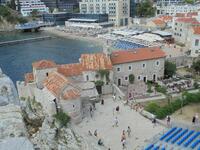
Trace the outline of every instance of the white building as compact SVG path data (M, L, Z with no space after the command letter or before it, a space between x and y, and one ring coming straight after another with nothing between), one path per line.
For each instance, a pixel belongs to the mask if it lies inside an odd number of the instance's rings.
M81 0L83 1L79 2L80 13L89 14L108 14L109 16L109 21L114 23L117 27L118 26L128 25L130 14L130 0Z
M172 5L174 4L170 5L164 6L166 5L161 6L157 6L157 15L162 15L160 14L165 15L173 15L173 16L177 14L178 13L182 13L197 12L200 8L200 4L191 5L187 4L189 5Z
M189 35L187 39L187 44L190 51L190 56L193 57L198 57L200 53L200 26L196 27L191 27L191 29L189 31Z
M198 26L199 24L199 22L195 19L197 18L186 17L183 17L175 19L173 26L173 32L175 40L175 41L179 42L183 44L186 44L187 37L189 36L189 32L188 32L192 25L193 26Z
M154 47L150 48L141 48L130 50L119 51L113 52L111 56L111 60L113 65L113 70L114 78L113 76L114 83L118 85L119 86L127 86L129 83L129 75L133 74L135 77L135 82L139 82L142 81L147 82L148 80L151 81L156 81L164 77L164 69L165 53L159 48Z
M30 13L34 10L36 10L40 13L47 13L49 12L49 8L47 7L46 6L43 1L42 3L41 0L20 0L20 4L21 14L24 16L28 16L32 14Z

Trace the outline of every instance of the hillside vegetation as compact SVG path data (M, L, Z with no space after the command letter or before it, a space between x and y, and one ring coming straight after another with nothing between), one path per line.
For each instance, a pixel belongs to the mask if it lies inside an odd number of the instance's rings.
M0 31L5 31L12 30L14 29L14 25L19 23L23 23L27 22L27 19L24 18L19 15L17 11L13 10L10 8L6 6L0 6Z

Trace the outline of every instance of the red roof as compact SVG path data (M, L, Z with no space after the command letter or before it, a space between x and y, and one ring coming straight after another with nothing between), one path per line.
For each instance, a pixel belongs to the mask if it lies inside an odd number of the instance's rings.
M33 68L38 69L43 69L56 67L56 63L54 61L48 60L42 60L32 63Z
M118 51L112 53L111 60L114 66L116 64L121 64L126 63L139 61L148 60L154 59L163 58L166 56L165 54L160 48L156 47L155 48L151 47L153 48L142 48L130 50Z
M164 25L165 23L163 20L159 19L156 19L152 20L153 23L157 25Z
M172 21L173 17L171 16L162 16L158 17L163 21L166 22Z
M198 16L198 12L189 12L188 14L187 12L187 17L189 17Z
M80 96L80 93L78 89L72 86L72 85L68 79L59 73L57 72L51 72L47 78L44 82L44 86L55 96L58 98L61 98L65 100L72 99L76 98Z
M191 28L193 29L193 33L196 34L200 35L200 26L195 27Z
M103 53L97 53L95 54L82 54L81 57L81 64L84 70L91 70L89 71L96 70L106 70L104 69L111 70L112 68L112 64L110 58Z
M23 76L25 76L25 83L29 83L34 81L34 78L33 73L27 73Z
M176 19L177 22L190 23L197 23L199 22L195 19L197 18L193 18L189 17L190 18L183 17L185 18L180 18Z
M80 63L76 63L74 64L68 64L58 65L57 69L59 69L57 71L67 77L70 76L74 76L81 75L83 70L82 65Z

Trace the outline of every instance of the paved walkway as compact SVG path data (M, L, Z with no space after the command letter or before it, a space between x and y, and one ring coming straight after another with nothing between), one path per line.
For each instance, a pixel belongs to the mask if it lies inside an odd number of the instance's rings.
M119 101L113 102L111 96L107 98L105 98L105 104L103 105L97 104L96 109L98 109L94 112L94 116L91 120L91 118L87 118L80 124L75 126L76 131L78 131L78 133L84 137L89 138L88 133L89 129L93 134L97 128L98 138L91 136L95 139L102 138L107 148L111 148L111 150L122 150L121 137L122 132L123 130L127 130L127 127L130 126L132 130L132 135L129 139L127 136L127 146L126 150L141 150L141 147L145 146L147 141L149 140L155 135L159 133L164 133L162 132L166 129L165 128L159 125L154 128L150 120L147 119L142 116L137 112L135 110L131 110L129 106L124 106L121 101ZM112 127L113 123L114 125L114 120L115 116L117 116L119 121L119 126L117 127ZM120 109L120 113L118 115L117 113L113 114L113 110L119 105Z

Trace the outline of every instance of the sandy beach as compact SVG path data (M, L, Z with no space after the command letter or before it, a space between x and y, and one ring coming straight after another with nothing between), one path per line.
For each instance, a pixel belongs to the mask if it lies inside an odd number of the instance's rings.
M46 27L41 29L43 30L43 31L47 33L54 34L54 35L66 38L79 40L88 41L95 42L95 44L101 45L103 48L106 44L105 41L96 37L83 36L69 33L59 30L57 29L59 28L53 27Z
M140 150L147 145L148 141L150 140L156 135L160 133L162 134L163 132L166 128L162 126L158 125L154 128L152 122L149 120L140 115L139 113L134 110L130 109L130 107L123 104L122 101L118 101L114 102L111 97L112 96L106 96L104 105L98 104L96 106L96 110L94 114L93 118L87 117L89 118L84 119L82 123L78 125L75 126L75 129L78 133L89 141L93 142L93 146L95 143L97 147L102 147L97 145L97 142L100 137L103 141L106 147L106 149L111 148L111 150L122 150L122 144L120 140L121 140L122 131L124 130L126 131L128 126L130 126L131 130L131 137L127 137L127 146L126 150ZM93 134L96 129L97 129L98 137L93 136L89 136L88 133L89 129ZM113 115L113 111L116 106L120 106L120 112L119 114L115 113ZM114 118L117 116L119 123L118 127L113 127L114 122Z

